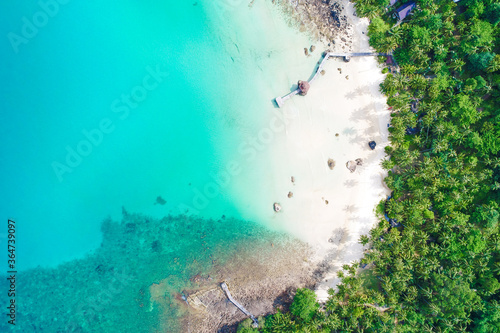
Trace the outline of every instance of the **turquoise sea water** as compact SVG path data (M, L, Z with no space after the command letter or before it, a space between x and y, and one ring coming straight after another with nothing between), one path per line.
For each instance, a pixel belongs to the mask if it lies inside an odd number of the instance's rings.
M169 276L170 288L166 301L169 305L195 274L208 273L216 261L220 263L252 242L264 242L282 237L244 220L258 213L251 204L267 187L239 174L246 165L248 173L265 175L267 159L262 146L252 146L246 140L268 124L276 110L271 100L285 91L289 82L283 75L283 64L288 58L311 69L316 59L304 59L300 48L288 49L297 37L268 1L256 1L252 9L242 0L193 1L153 0L139 2L127 0L116 3L97 1L30 0L19 3L0 3L0 47L3 51L0 78L0 126L2 137L0 144L0 181L3 191L0 206L2 218L16 220L16 269L24 271L20 276L22 292L19 319L25 322L20 331L70 331L66 325L74 325L77 332L120 331L120 315L133 316L139 312L145 322L144 331L154 328L159 315L171 319L177 317L173 312L141 308L149 302L135 302L153 284ZM81 316L81 305L89 306L88 296L103 290L108 294L94 301L99 307L128 308L131 312L110 312L110 317ZM122 290L119 297L106 291L110 280L118 282L126 274L127 293ZM121 328L137 331L133 319ZM260 209L272 216L271 203ZM5 243L6 230L0 230L0 242ZM73 298L66 309L56 306ZM206 241L201 241L205 233L213 233ZM123 209L139 215L122 215ZM266 226L266 220L255 221Z
M216 124L218 113L216 101L224 95L228 87L226 66L228 58L217 49L223 42L212 31L213 23L208 16L216 11L209 2L168 1L122 2L118 5L110 2L95 1L85 2L73 1L53 7L54 15L43 25L42 8L35 0L16 5L2 4L2 46L4 58L1 74L2 132L0 177L4 193L0 206L3 216L15 219L18 223L19 255L18 265L23 268L39 265L53 265L83 254L100 244L99 224L107 216L120 216L122 205L132 210L159 216L181 210L184 205L192 207L197 188L201 189L211 180L209 173L216 174L223 162L214 149L215 137L225 135ZM203 209L203 216L238 215L229 200L220 196ZM24 19L40 25L34 33ZM154 205L158 195L168 202L164 205Z
M244 0L190 1L154 0L144 2L128 1L119 3L43 0L0 5L2 14L0 47L3 51L0 94L1 108L0 179L4 193L0 205L1 214L18 222L18 268L54 265L81 256L98 247L101 241L99 227L105 217L120 218L122 209L159 217L188 212L211 218L229 216L255 219L261 209L271 216L270 203L251 206L268 189L254 181L261 175L265 177L269 161L264 151L267 138L259 136L275 114L282 117L271 102L274 97L285 92L289 82L286 76L299 63L307 68L308 76L316 57L304 58L298 43L309 41L292 30L269 1L255 1L252 7ZM155 204L158 196L166 200L166 204ZM248 174L240 173L246 165Z

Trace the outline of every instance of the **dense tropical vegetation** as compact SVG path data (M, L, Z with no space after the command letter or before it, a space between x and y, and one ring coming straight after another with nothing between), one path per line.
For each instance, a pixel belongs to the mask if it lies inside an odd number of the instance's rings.
M241 324L240 332L449 332L457 331L500 332L500 234L499 230L500 150L500 0L462 0L456 3L451 0L416 0L417 5L410 16L399 24L393 17L394 9L405 2L400 0L394 7L389 7L389 0L355 0L357 13L370 19L369 34L371 45L380 52L393 52L400 70L387 75L380 87L393 111L390 130L390 144L382 167L388 170L387 184L393 191L392 198L379 204L380 223L359 241L368 249L360 263L345 266L337 292L331 290L329 299L322 307L317 303L313 293L302 289L298 291L289 312L269 316L259 330ZM385 216L399 224L392 228ZM368 264L366 269L360 269L359 264Z

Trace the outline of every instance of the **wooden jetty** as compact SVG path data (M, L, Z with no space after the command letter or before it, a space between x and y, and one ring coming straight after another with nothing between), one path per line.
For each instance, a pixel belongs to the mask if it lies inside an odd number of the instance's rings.
M253 325L255 328L258 327L258 320L249 312L238 302L233 298L225 282L222 282L220 286L224 291L228 299L241 311L246 315L250 317L253 321Z
M349 62L352 57L375 56L389 56L385 53L359 52L361 53L345 53L323 52L323 58L316 69L314 74L312 78L308 82L311 84L318 76L321 72L326 61L330 58L338 58L340 57L344 59L344 61ZM284 96L275 98L276 104L280 107L284 106L285 101L289 99L295 95L301 92L299 88L291 92Z

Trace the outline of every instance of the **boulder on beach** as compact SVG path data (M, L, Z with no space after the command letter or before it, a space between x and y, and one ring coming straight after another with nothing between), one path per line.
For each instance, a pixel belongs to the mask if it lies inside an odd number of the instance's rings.
M309 82L305 81L298 80L298 87L300 90L300 95L304 96L307 95L308 89L309 91L310 86Z
M357 164L357 162L351 160L346 163L346 167L348 168L351 173L355 172Z
M329 160L328 158L328 167L332 170L333 170L335 166L335 162L334 160L330 158Z
M282 208L280 204L278 203L274 203L273 208L275 212L277 212L281 211Z
M358 166L362 166L363 164L363 160L360 158L358 158L354 161L356 162Z
M376 142L374 141L370 141L368 144L371 150L374 150L376 146Z

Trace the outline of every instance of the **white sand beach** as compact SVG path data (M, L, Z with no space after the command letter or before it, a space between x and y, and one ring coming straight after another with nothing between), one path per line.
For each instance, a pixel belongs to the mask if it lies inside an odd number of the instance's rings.
M381 72L382 68L374 57L359 57L346 63L341 59L332 59L327 61L324 68L326 73L313 82L307 96L295 96L281 108L266 108L267 115L259 115L264 121L250 133L245 134L259 156L255 159L242 159L245 168L232 184L233 195L243 197L239 210L245 218L263 222L271 228L286 231L310 244L317 252L317 261L324 261L330 267L324 281L318 286L317 293L320 300L326 300L328 288L333 287L338 283L336 272L341 265L360 259L364 250L358 242L360 235L367 234L377 221L374 212L375 206L390 193L383 183L385 174L380 165L388 139L389 112L379 88L384 76ZM267 91L269 98L285 95L299 79L308 80L313 72L315 61L321 60L321 53L329 46L316 43L316 51L309 57L304 57L304 36L299 36L296 41L286 45L290 53L287 63L280 66L279 71L270 64L263 62L263 69L273 71L275 76L272 82L264 82L261 88ZM353 4L347 3L348 16L354 29L352 52L370 52L366 33L368 20L352 16ZM346 161L362 158L364 164L351 173L346 167ZM252 189L252 198L237 192L241 188ZM279 203L283 209L278 214L273 211L273 202ZM253 11L274 9L258 7L270 5L255 3ZM377 142L376 149L372 151L367 144L373 140ZM337 163L332 171L327 163L330 158ZM348 51L332 45L329 50L336 52ZM276 38L275 43L288 42ZM293 193L292 198L288 197L289 192ZM284 117L286 125L282 126ZM295 182L290 181L293 175Z

